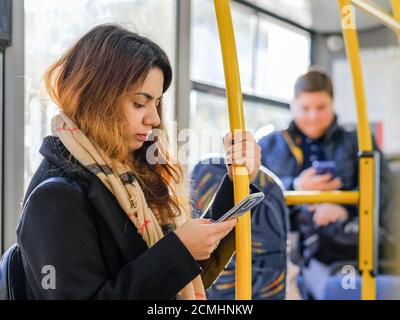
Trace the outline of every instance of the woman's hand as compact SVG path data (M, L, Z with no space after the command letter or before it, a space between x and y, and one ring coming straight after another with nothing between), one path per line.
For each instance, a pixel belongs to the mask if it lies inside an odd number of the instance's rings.
M232 134L230 133L224 137L224 147L226 159L228 174L231 180L233 175L232 172L232 165L240 165L246 167L249 175L250 182L254 180L259 170L261 163L261 148L256 142L252 134L246 131L247 132L240 132L235 134L232 140Z
M190 219L180 226L174 231L178 237L184 244L191 254L196 260L204 260L208 259L213 251L218 247L220 240L224 238L235 226L237 222L237 219L228 220L224 222L216 223L206 219Z

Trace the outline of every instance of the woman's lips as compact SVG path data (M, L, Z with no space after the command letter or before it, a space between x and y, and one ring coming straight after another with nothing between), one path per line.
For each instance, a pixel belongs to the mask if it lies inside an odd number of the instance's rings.
M138 140L143 142L147 141L148 134L136 134L137 141Z

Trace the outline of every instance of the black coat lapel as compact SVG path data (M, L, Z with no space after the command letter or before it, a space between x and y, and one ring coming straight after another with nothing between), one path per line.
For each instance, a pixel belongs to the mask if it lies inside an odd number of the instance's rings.
M100 219L110 232L115 241L117 246L120 250L122 255L127 261L131 261L146 250L147 250L147 246L134 225L119 205L116 199L96 176L91 182L88 194L88 198L94 208L96 219Z

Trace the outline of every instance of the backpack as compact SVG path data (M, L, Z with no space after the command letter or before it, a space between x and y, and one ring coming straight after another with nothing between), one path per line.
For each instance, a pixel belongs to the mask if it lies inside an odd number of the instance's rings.
M26 300L27 298L25 282L25 274L22 259L22 255L21 250L17 243L15 243L5 252L0 261L0 300ZM53 182L71 184L79 188L81 187L75 182L63 177L50 177L37 185L29 195L21 211L21 216L23 215L32 194L39 188L48 183L55 183Z
M257 187L265 194L265 198L257 207L252 217L252 296L254 300L285 300L286 290L287 255L288 211L285 204L282 189L279 180L268 169L262 168L253 183ZM198 216L206 209L227 171L222 159L213 158L196 165L192 173L192 201ZM219 277L206 293L208 300L235 300L235 269L236 261L234 255L231 260Z

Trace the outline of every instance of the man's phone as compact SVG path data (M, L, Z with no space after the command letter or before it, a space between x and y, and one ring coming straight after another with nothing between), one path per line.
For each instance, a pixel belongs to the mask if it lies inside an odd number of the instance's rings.
M243 215L247 212L253 208L262 201L265 197L264 193L260 192L256 193L251 194L244 199L227 212L216 221L214 222L217 223L225 221L239 217Z
M313 161L312 166L312 167L316 169L316 171L317 175L321 175L329 173L333 177L337 176L336 175L336 163L333 161Z

